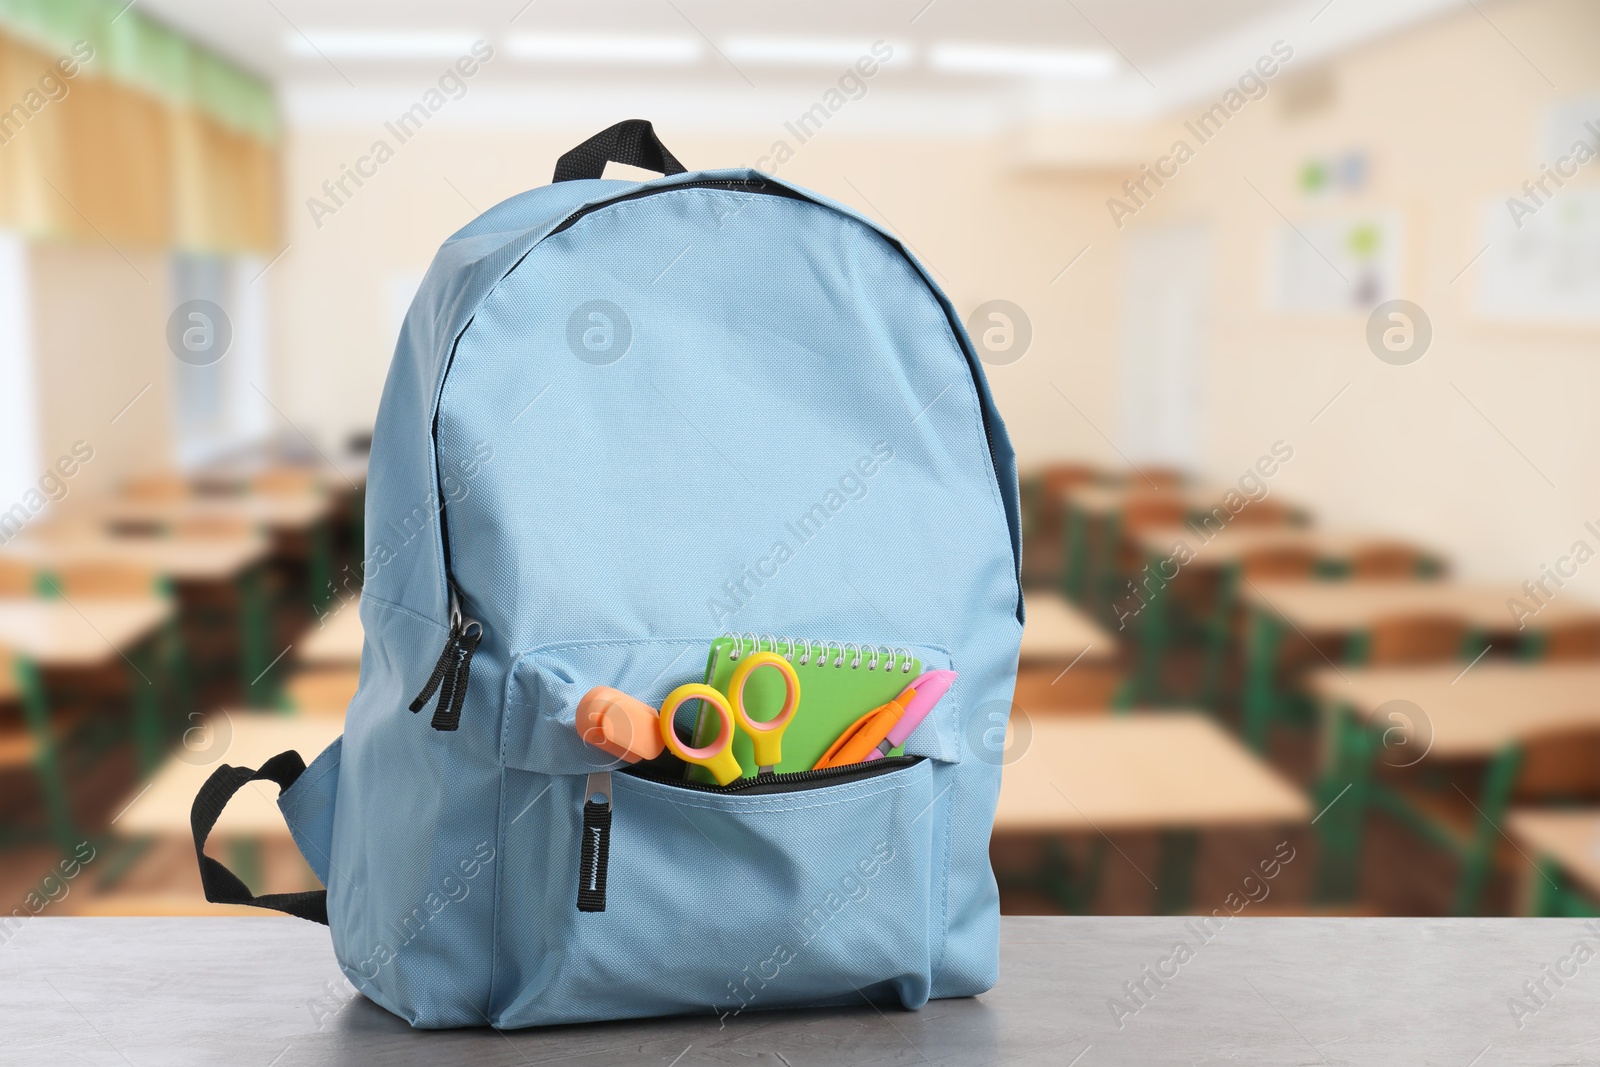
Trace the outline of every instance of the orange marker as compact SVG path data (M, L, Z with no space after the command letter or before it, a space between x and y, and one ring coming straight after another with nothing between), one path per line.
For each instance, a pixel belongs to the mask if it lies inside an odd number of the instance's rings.
M908 687L894 700L870 711L851 724L829 748L814 766L814 770L845 766L865 761L868 754L877 748L899 721L916 694L914 687Z
M610 687L596 687L587 693L577 708L575 726L585 742L629 763L653 759L661 754L664 744L660 736L656 710L635 698Z

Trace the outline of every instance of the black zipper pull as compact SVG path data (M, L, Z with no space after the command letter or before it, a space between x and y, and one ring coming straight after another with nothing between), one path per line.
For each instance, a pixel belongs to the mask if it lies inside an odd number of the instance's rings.
M581 833L577 910L584 912L604 912L606 905L606 889L609 855L609 840L612 816L611 772L601 771L589 773L586 784Z
M471 660L483 636L482 626L474 620L467 620L455 643L453 661L447 678L440 690L438 702L431 723L432 728L442 731L453 731L459 728L460 716L467 689Z
M423 689L409 705L409 710L413 713L419 712L441 685L447 672L454 664L454 653L460 638L459 622L453 621L447 640L430 677Z
M411 713L419 712L437 692L438 702L430 724L434 729L448 732L458 729L469 677L471 660L483 636L483 624L462 614L457 596L452 589L451 598L451 626L445 645L426 685L409 706Z

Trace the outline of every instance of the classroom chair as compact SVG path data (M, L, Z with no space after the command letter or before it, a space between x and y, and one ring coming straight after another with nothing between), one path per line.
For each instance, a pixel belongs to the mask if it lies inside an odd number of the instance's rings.
M1555 625L1543 632L1539 658L1546 662L1567 662L1600 660L1600 620L1580 620Z
M284 700L289 708L304 713L342 717L358 688L359 668L326 668L301 671L290 678L285 689Z
M0 597L26 598L36 595L38 588L38 572L33 565L14 559L0 557Z
M1455 615L1418 613L1383 617L1375 621L1364 636L1364 647L1352 648L1347 658L1368 666L1401 666L1447 662L1458 658L1462 655L1470 629L1465 621Z
M1384 581L1411 580L1429 574L1430 560L1425 554L1413 546L1399 543L1377 542L1359 547L1350 554L1348 565L1349 578L1365 581Z
M1319 561L1317 553L1307 548L1286 546L1256 549L1242 555L1239 564L1240 576L1245 580L1258 581L1310 580L1316 573Z
M1128 479L1130 485L1152 487L1157 489L1174 490L1183 487L1188 481L1188 474L1176 468L1157 465L1136 467Z
M1285 546L1257 549L1243 553L1237 561L1222 570L1213 593L1213 607L1204 627L1206 654L1200 694L1201 705L1214 710L1219 706L1223 693L1223 680L1230 651L1242 647L1245 621L1239 610L1239 587L1244 582L1310 580L1318 569L1319 557L1308 548ZM1295 647L1313 656L1316 652L1302 642ZM1280 661L1285 654L1290 654L1287 648L1280 651Z
M270 685L261 675L268 670L273 646L273 606L285 591L284 574L267 563L259 563L238 574L231 583L187 583L179 589L190 647L207 682L221 677L228 663L238 655L246 689L251 689L253 680L265 691ZM188 517L173 524L171 534L178 539L235 541L252 540L261 535L251 520L222 514ZM264 694L252 692L246 695L254 699Z
M199 515L181 519L170 526L173 537L181 539L210 540L238 540L252 538L255 534L255 527L248 519L219 515L213 516Z
M1081 485L1092 484L1100 479L1100 471L1092 465L1079 463L1055 463L1045 467L1039 475L1043 490L1047 495L1059 501L1067 490Z
M1094 468L1084 464L1052 464L1024 478L1020 484L1023 539L1023 574L1026 585L1058 585L1063 579L1064 561L1071 556L1072 546L1067 543L1064 517L1065 495L1070 488L1096 481L1099 475Z
M64 849L70 849L77 840L66 781L59 752L61 738L70 732L75 722L71 717L51 715L36 670L5 648L0 648L0 773L31 771L36 778L44 806L50 837ZM0 834L0 843L7 843L14 827L7 826Z
M1080 664L1069 669L1063 664L1024 665L1017 671L1013 704L1031 714L1103 714L1115 707L1122 679L1120 673L1109 666Z
M1109 516L1101 526L1105 540L1100 550L1100 559L1111 561L1109 566L1103 564L1097 567L1099 602L1102 612L1115 615L1114 605L1129 594L1125 582L1131 580L1142 587L1141 571L1146 558L1137 544L1126 536L1145 530L1182 525L1188 516L1188 508L1181 495L1165 490L1146 490L1131 491L1119 513Z
M1477 914L1488 879L1497 864L1506 870L1521 869L1528 861L1511 847L1500 830L1509 806L1565 806L1600 799L1600 727L1584 726L1543 731L1501 748L1483 771L1475 800L1456 783L1425 782L1419 774L1404 774L1398 782L1373 782L1373 801L1424 840L1454 856L1461 867L1452 907L1456 915Z
M122 494L130 499L147 500L170 500L181 499L192 494L192 485L186 477L176 472L160 472L135 477L128 480L122 486Z
M233 614L240 610L242 582L230 583L203 583L185 587L182 591L185 612L205 614L207 623L219 630L232 630ZM255 526L247 519L225 516L196 516L181 520L172 526L171 533L174 538L201 541L240 541L254 539L257 535ZM256 577L267 587L275 587L274 575L267 573ZM229 637L225 632L219 637Z
M332 595L334 537L333 518L326 516L308 529L275 535L275 553L281 560L305 571L312 609L320 610ZM250 482L250 491L264 497L295 497L323 494L327 481L315 470L303 467L280 466L258 473Z
M1121 528L1129 533L1147 529L1182 525L1188 516L1188 507L1182 496L1164 490L1156 491L1136 491L1131 494L1122 509L1120 520Z
M1249 501L1244 508L1232 516L1229 524L1243 528L1254 528L1293 525L1297 520L1297 513L1295 509L1281 502L1270 499Z
M123 654L103 667L65 672L62 679L71 695L92 702L128 699L147 708L170 708L182 715L194 709L194 697L190 661L178 611L170 613L154 642L155 659L160 665L156 677L135 667L132 674L125 659L133 650L119 650ZM156 570L133 563L94 562L69 564L53 568L42 579L42 595L61 597L70 602L93 599L154 598L171 601L176 598L171 583ZM141 753L153 753L164 743L165 731L156 712L135 715ZM159 697L147 691L154 685L162 693Z

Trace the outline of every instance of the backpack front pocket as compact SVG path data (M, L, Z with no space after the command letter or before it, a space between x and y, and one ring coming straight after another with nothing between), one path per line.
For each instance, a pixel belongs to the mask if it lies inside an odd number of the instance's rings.
M507 707L499 960L496 985L497 1026L527 1026L549 1022L684 1013L734 1014L773 1007L878 1002L917 1007L926 1001L944 939L947 797L954 776L956 704L949 693L906 746L907 754L828 772L744 779L727 789L708 788L622 764L578 740L572 719L577 701L592 685L611 685L657 704L668 689L693 677L697 664L668 665L705 640L569 646L523 657L514 673ZM550 773L545 763L562 727L578 743L567 773ZM926 670L947 665L937 649L919 649ZM598 819L596 790L605 795L605 820Z

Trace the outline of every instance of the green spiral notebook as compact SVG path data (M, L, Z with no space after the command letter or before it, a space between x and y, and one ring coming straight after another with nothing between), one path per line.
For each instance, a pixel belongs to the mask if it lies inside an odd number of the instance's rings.
M779 637L770 638L722 636L711 643L704 681L725 695L739 656L757 651L774 651L790 660L800 681L800 704L782 739L782 760L775 769L780 773L810 770L845 729L865 713L892 700L921 673L921 662L907 650ZM766 668L751 673L745 687L745 704L751 718L764 722L781 711L785 693L783 680L776 669ZM715 711L701 707L690 744L701 748L715 739L719 728ZM736 730L732 749L747 778L757 773L751 742L742 730ZM703 767L690 766L688 780L710 784L715 780Z

